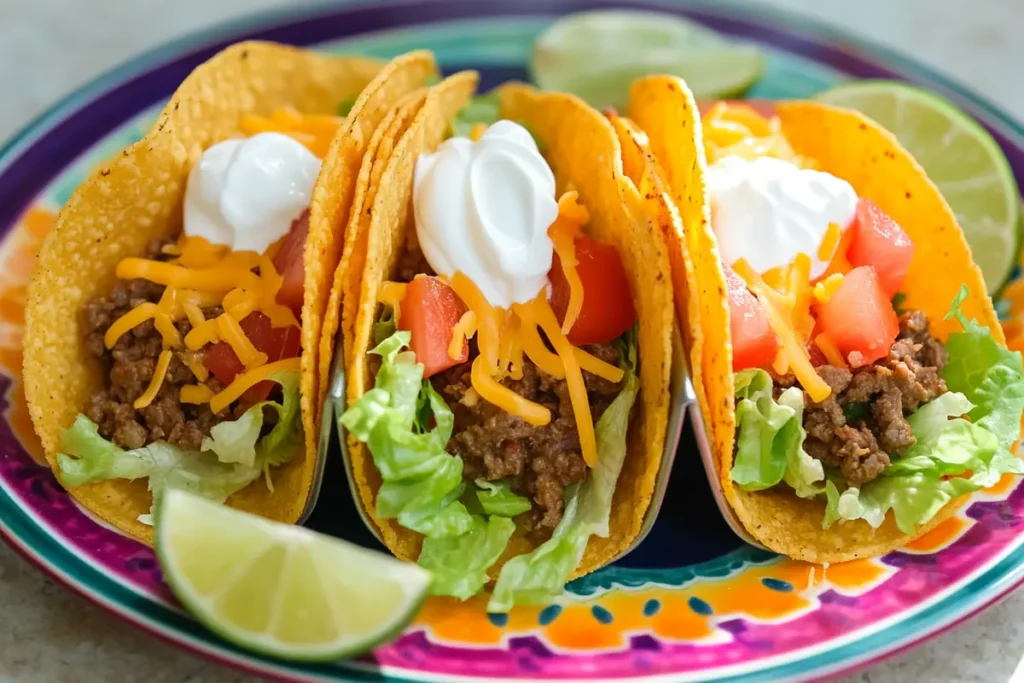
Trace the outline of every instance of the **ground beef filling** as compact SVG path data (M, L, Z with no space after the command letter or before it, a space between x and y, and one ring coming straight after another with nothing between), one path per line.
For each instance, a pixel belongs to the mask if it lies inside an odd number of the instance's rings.
M474 339L470 344L469 362L454 367L431 378L434 387L445 399L455 416L453 434L447 446L447 451L462 458L464 479L469 481L479 478L490 480L510 478L513 491L532 500L534 505L524 525L536 540L548 536L561 519L564 511L563 493L566 486L582 481L586 477L588 469L583 459L571 401L565 381L554 379L524 357L523 376L520 380L505 379L501 383L527 399L547 407L551 412L551 421L546 426L534 426L477 397L471 386L470 369L477 352ZM583 371L593 418L595 422L622 389L622 382L613 383ZM434 275L433 271L418 248L404 251L396 266L396 281L409 282L418 274ZM587 352L614 366L619 364L619 351L609 343L584 347Z
M470 363L461 364L432 378L433 386L445 399L455 416L455 426L447 450L463 459L465 480L483 478L489 480L511 478L512 489L535 503L527 524L533 534L542 537L549 534L561 519L564 510L563 493L566 486L583 480L589 471L582 457L578 432L566 382L552 377L524 357L523 376L520 380L504 379L502 383L523 397L547 407L551 412L551 421L545 426L534 426L477 397L470 384ZM621 383L614 383L584 372L593 419L597 420L622 388ZM613 365L619 363L619 352L610 344L586 346L586 351Z
M114 321L141 303L159 301L165 287L145 280L119 282L107 296L86 303L82 313L87 353L101 361L106 371L107 384L88 399L84 412L86 416L98 425L100 434L123 448L134 449L156 441L164 441L191 450L199 450L203 439L214 425L230 416L226 411L214 415L207 404L195 405L179 403L180 387L198 382L181 358L189 351L175 352L160 390L148 407L136 411L132 404L148 387L162 349L162 338L151 320L143 323L121 337L111 350L104 347L104 334ZM163 259L162 247L169 242L153 242L146 251L146 258ZM191 329L189 320L175 323L183 338ZM208 319L221 314L221 309L217 307L203 310ZM207 383L215 392L220 388L212 376Z
M949 358L941 342L930 335L928 320L921 311L908 311L901 316L899 333L888 356L871 365L853 370L825 365L817 367L818 374L832 389L831 395L821 403L812 403L807 399L803 423L808 435L804 447L810 455L828 465L838 468L852 487L875 479L890 463L890 454L903 450L917 442L905 417L948 390L939 373ZM777 389L794 384L792 375L776 380Z

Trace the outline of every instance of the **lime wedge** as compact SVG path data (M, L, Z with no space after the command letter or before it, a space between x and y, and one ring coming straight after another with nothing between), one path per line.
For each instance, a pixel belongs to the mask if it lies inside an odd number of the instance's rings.
M355 655L393 638L410 622L427 594L431 574L418 566L299 527L276 523L173 489L164 494L156 512L155 546L165 578L177 597L195 617L213 631L237 645L269 655L292 660L320 661Z
M891 81L862 81L838 86L818 95L820 101L860 111L891 131L925 169L954 211L970 245L974 259L982 270L989 293L994 295L1008 279L1019 256L1021 232L1020 215L1021 199L1010 167L999 146L981 126L950 102L922 89Z
M637 11L597 10L568 15L548 27L535 41L530 67L533 79L542 89L567 91L577 95L596 107L626 107L630 82L635 78L654 73L665 73L683 77L698 98L724 98L739 96L759 78L763 70L763 57L756 47L732 42L703 26L670 14Z

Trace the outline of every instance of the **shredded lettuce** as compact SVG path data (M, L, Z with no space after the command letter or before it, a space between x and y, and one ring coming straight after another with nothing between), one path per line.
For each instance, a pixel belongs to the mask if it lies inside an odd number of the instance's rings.
M473 515L471 528L460 535L441 537L427 536L424 541L418 563L433 572L431 592L437 595L451 596L464 600L476 595L488 580L487 569L499 559L515 529L515 524L510 518L494 515L487 519L479 515Z
M62 481L70 487L110 479L146 479L155 501L168 487L180 488L217 502L222 502L233 493L255 481L268 467L282 464L292 458L302 446L301 424L298 418L298 370L272 374L269 379L282 385L283 403L268 401L252 406L236 420L218 423L204 442L202 452L189 451L165 442L156 442L138 449L126 451L99 435L97 425L83 415L78 415L74 423L61 434L62 453L57 455ZM263 409L266 405L275 408L279 414L278 422L270 433L257 443L263 423ZM139 520L148 523L149 515L143 515Z
M506 517L513 517L529 510L531 506L530 500L512 492L509 480L488 481L484 479L476 479L475 483L478 488L475 492L476 497L484 513Z
M485 94L474 96L467 105L456 114L452 123L452 132L454 137L469 137L475 125L489 126L501 119L500 108L500 100L498 91L492 91ZM543 142L529 126L522 122L517 122L525 128L532 136L540 151L544 151L545 147Z
M474 96L467 105L456 114L452 125L454 137L470 137L473 126L478 124L488 126L500 119L500 103L497 91L493 91L487 94Z
M401 526L433 537L449 537L469 533L474 519L458 499L464 490L461 459L446 452L445 448L453 427L454 417L444 402L423 378L423 365L416 363L413 352L402 350L409 345L409 331L397 331L370 352L381 356L382 362L376 376L375 387L366 393L341 416L340 421L351 434L367 445L382 479L376 505L376 514L383 519L396 519ZM436 426L426 429L425 409L429 409Z
M737 449L731 474L733 481L744 490L755 491L766 489L785 481L799 496L809 498L824 492L820 482L825 478L822 464L807 454L801 447L807 435L802 425L804 400L803 392L795 387L787 388L776 401L773 397L773 380L765 370L751 369L736 373L734 377L736 392Z
M988 328L966 318L960 307L969 294L967 287L961 287L945 318L958 320L963 330L949 335L945 345L950 358L942 373L950 392L921 407L907 418L917 442L905 451L892 457L891 465L877 478L858 488L849 488L841 492L833 485L827 492L826 528L836 520L863 519L876 528L891 509L898 527L905 533L912 533L916 527L929 521L952 499L994 484L1006 473L1024 474L1024 462L1010 451L1020 435L1021 416L1024 409L1024 370L1020 354L1003 348L991 335Z
M996 483L1005 473L1024 474L1024 462L1010 451L1020 435L1021 416L1024 411L1024 368L1020 354L1001 347L986 327L967 319L960 307L970 292L962 286L945 318L958 320L963 330L950 334L945 344L950 358L942 373L949 391L906 417L917 442L903 452L890 454L891 464L877 478L859 487L847 487L842 478L830 476L823 486L815 483L823 479L820 469L814 467L801 446L806 435L800 428L798 438L793 438L789 420L802 421L802 403L786 400L787 389L776 402L772 398L769 376L761 370L737 372L737 455L731 478L747 490L761 490L785 481L803 498L823 494L827 504L822 528L830 528L836 521L863 519L877 529L891 510L899 528L907 534L933 518L950 500Z
M510 482L476 480L468 492L462 477L463 460L445 451L454 426L454 416L443 399L422 376L423 368L406 349L410 333L396 330L372 351L383 358L373 387L340 417L341 426L367 445L383 480L375 507L378 517L396 519L401 526L425 534L419 563L433 572L432 594L466 599L480 592L488 580L487 570L501 557L516 527L511 517L530 509L530 501L511 492ZM549 540L529 554L513 558L503 568L488 609L506 612L512 605L543 601L558 595L579 561L591 535L607 536L613 492L626 455L626 437L630 413L638 391L635 333L630 333L623 344L623 362L627 371L624 388L595 425L599 461L583 484L568 491L565 515Z
M490 613L508 612L515 605L547 603L560 595L573 570L578 566L591 535L607 537L613 495L627 452L626 438L631 410L639 389L639 380L636 375L637 354L634 331L627 334L622 345L622 358L625 371L624 387L595 425L598 456L597 463L585 481L577 487L567 490L565 511L551 538L529 553L512 558L502 568L487 607Z

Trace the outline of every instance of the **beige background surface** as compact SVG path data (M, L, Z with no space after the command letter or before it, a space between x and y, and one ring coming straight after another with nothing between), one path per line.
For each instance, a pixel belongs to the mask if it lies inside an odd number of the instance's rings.
M6 139L46 107L83 82L150 47L200 27L249 11L289 4L271 0L0 0L0 139ZM0 544L0 680L16 682L175 681L230 683L249 679L161 643L112 618L46 578L9 549ZM915 57L966 82L1024 121L1024 90L1020 69L1024 62L1024 41L1019 37L1024 21L1024 1L1006 0L761 0L758 4L782 6L834 22ZM848 679L862 683L909 680L994 682L1008 680L1024 652L1024 592L1018 592L1008 600L933 641Z

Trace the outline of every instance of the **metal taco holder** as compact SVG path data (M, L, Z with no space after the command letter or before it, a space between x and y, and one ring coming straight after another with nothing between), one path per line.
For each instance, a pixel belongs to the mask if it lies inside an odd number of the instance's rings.
M653 527L664 500L673 466L687 419L691 421L708 480L720 512L734 533L744 541L759 548L763 547L747 533L725 498L691 379L679 329L675 327L673 334L672 371L670 382L670 411L663 453L651 500L645 513L640 532L625 549L612 560L617 561L635 549L646 537ZM351 459L348 450L345 430L339 420L346 407L344 350L343 337L339 332L336 338L330 383L322 409L315 478L312 491L301 519L305 520L315 505L330 444L332 429L337 428L348 484L360 517L365 525L376 538L383 543L380 531L360 502L361 495L354 481Z

